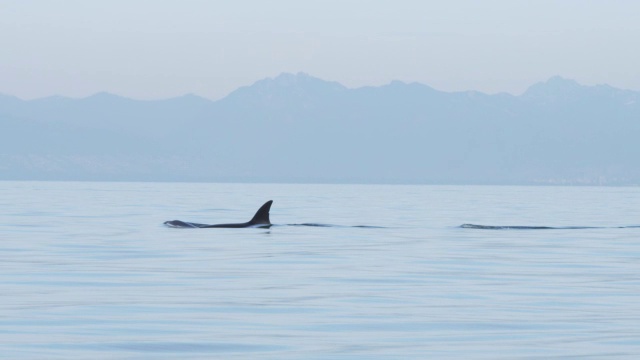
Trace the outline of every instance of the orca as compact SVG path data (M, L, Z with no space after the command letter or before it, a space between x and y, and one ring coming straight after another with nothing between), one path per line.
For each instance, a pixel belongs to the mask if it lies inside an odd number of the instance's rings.
M247 222L243 223L216 224L212 225L195 223L181 221L179 220L165 221L164 224L171 227L190 228L267 228L271 227L269 215L270 208L273 202L271 199L259 208L252 219Z

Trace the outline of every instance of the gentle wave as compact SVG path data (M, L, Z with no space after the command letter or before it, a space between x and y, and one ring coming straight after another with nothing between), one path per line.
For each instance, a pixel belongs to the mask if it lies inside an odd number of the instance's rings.
M587 226L565 226L561 227L543 226L500 226L488 225L466 224L461 224L460 228L472 229L493 230L564 230L587 229L613 229L636 228L640 228L640 225L622 226L599 227Z
M380 226L362 225L337 225L331 224L311 223L302 223L298 224L294 224L276 225L273 226L297 226L318 227L325 227L346 228L387 228L385 227Z

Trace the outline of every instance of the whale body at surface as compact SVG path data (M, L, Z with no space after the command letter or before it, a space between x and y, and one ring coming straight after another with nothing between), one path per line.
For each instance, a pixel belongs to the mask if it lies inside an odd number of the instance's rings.
M165 221L164 224L171 227L186 228L268 228L272 225L269 216L270 208L273 202L271 199L259 208L252 219L247 222L243 223L212 224L214 225L194 223L177 220Z

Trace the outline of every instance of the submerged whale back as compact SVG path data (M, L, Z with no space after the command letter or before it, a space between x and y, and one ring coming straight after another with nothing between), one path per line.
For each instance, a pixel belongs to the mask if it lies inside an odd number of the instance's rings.
M245 228L250 227L267 228L271 226L269 215L271 204L272 206L273 201L269 200L259 208L252 219L245 223L216 224L213 225L194 223L177 220L165 221L164 224L171 227L184 228Z

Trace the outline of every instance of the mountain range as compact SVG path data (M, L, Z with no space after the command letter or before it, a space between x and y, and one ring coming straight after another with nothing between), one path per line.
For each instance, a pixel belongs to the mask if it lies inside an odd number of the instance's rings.
M640 92L618 89L607 85L585 86L557 76L533 85L521 95L439 91L423 84L394 81L384 86L351 88L302 73L292 74L285 73L238 89L217 102L193 95L162 100L136 100L102 92L79 100L57 96L27 101L0 94L0 180L186 181L259 182L455 184L544 184L627 185L640 184Z

